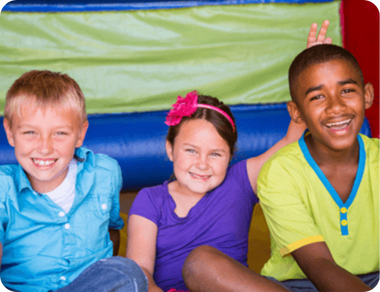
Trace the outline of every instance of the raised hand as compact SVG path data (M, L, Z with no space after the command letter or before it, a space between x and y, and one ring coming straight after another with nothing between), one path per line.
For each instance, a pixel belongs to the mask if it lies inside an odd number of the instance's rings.
M325 20L323 23L318 35L317 37L317 34L318 24L314 22L311 26L307 41L307 48L317 45L322 44L332 44L332 41L331 37L326 37L326 33L329 25L329 21Z

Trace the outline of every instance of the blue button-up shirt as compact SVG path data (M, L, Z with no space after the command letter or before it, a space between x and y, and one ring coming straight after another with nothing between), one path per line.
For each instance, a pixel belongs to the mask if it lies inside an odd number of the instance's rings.
M75 153L78 164L76 180L75 198L71 208L67 214L47 196L34 191L24 171L20 165L6 165L0 166L0 240L3 246L3 253L0 276L3 283L6 287L19 291L44 291L55 290L67 285L71 282L86 268L100 259L112 256L113 245L107 229L120 229L125 225L120 215L119 194L122 183L121 171L117 161L107 156L94 153L84 148L78 148Z

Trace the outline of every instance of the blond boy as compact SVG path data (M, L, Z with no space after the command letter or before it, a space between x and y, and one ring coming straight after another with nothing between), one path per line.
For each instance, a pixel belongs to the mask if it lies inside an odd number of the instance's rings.
M84 97L77 83L67 75L48 71L29 71L16 80L7 93L5 109L4 126L9 144L14 147L18 165L0 165L0 248L4 250L0 257L1 269L1 280L7 288L19 291L99 291L118 291L115 287L121 291L147 291L147 283L144 275L134 262L120 257L111 257L117 252L119 233L124 224L119 214L119 192L122 184L121 171L117 162L110 158L81 147L88 127ZM111 241L110 234L115 244Z

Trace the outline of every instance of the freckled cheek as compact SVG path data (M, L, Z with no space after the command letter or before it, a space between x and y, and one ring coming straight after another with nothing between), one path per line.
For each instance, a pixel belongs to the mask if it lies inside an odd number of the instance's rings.
M75 144L73 143L55 143L54 146L54 150L59 153L60 156L63 157L68 157L72 158L74 156L75 148Z

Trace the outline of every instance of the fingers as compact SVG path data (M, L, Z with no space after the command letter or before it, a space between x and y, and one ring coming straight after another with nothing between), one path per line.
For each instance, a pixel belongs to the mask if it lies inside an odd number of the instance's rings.
M308 48L313 45L316 41L316 37L318 25L317 23L313 23L311 26L309 33L307 42L307 46Z
M317 38L317 42L324 43L324 42L326 35L329 24L329 21L327 20L325 20L322 25L321 30L320 28L319 34Z
M329 37L326 38L326 35L329 24L329 20L325 20L323 23L318 35L317 36L318 24L314 22L311 26L308 37L307 42L307 48L320 44L332 44L332 39Z

